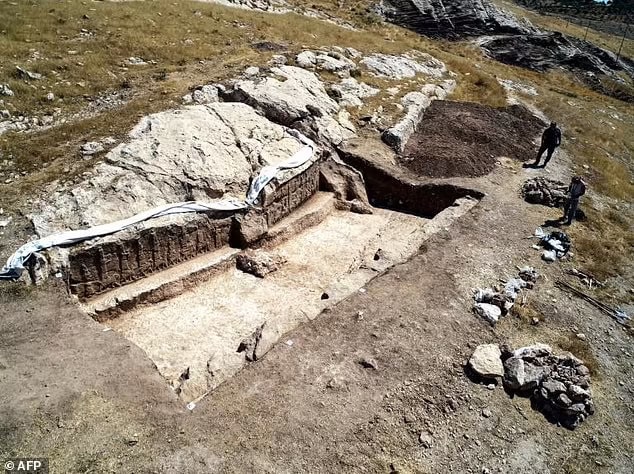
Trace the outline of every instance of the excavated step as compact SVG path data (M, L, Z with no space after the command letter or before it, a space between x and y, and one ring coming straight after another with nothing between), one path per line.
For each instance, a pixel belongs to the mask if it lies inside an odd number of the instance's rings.
M214 276L235 266L235 260L241 250L227 246L150 275L145 278L114 289L92 298L81 304L82 309L100 323L119 316L141 304L154 304L177 296ZM331 193L318 192L297 210L270 228L262 240L261 245L276 245L307 228L316 225L324 219L334 210L335 199Z
M184 402L195 401L226 380L251 361L259 359L290 330L316 317L326 308L348 297L386 269L411 257L432 234L448 227L453 220L469 211L478 201L462 198L431 220L384 209L376 209L372 216L335 210L326 215L324 219L283 241L266 246L264 251L278 254L287 261L278 270L261 278L230 268L197 285L189 291L154 305L142 305L107 323L146 352L166 380ZM291 229L293 221L299 230L303 226L298 214L270 236L272 242L284 235L283 228ZM311 207L321 208L312 201L303 210L304 219L319 216L320 211L310 212Z
M205 254L160 272L151 275L145 278L107 292L85 302L80 305L84 311L100 322L116 317L140 304L152 304L160 302L178 295L202 281L235 265L235 257L240 253L239 249L227 247Z

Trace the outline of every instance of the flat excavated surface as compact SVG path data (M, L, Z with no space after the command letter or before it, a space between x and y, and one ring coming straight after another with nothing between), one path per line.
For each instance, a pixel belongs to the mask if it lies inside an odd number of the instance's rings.
M377 208L373 215L364 215L335 210L319 224L304 231L272 249L288 261L281 269L261 279L234 269L223 272L182 295L155 305L140 307L108 323L147 353L170 384L180 390L183 401L192 401L205 394L239 370L245 363L245 354L237 351L239 344L264 324L256 355L262 355L286 332L315 317L326 308L354 293L380 272L416 253L430 231L439 225L435 222L429 227L427 219ZM464 205L446 210L445 219L473 205L473 201L464 201ZM442 215L437 222L444 222Z
M472 103L445 101L434 101L425 113L416 133L412 135L406 146L401 159L401 164L418 175L437 178L483 176L493 171L498 157L503 156L515 159L523 162L535 158L536 152L534 141L544 127L543 122L523 107L515 105L502 108L498 108Z

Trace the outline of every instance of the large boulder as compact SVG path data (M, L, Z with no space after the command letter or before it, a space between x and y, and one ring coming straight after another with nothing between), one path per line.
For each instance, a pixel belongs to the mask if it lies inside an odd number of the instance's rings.
M501 352L499 346L496 344L486 344L482 345L479 345L475 350L468 363L475 373L481 377L487 378L504 377L504 367L501 358Z
M505 374L504 375L504 383L509 389L521 392L525 392L536 388L546 376L549 372L549 368L537 366L519 357L514 356L506 360L504 363Z
M212 201L219 198L244 198L251 179L263 166L281 163L300 150L304 145L283 126L273 123L260 115L249 105L238 103L215 103L207 105L198 105L159 113L144 117L130 133L126 142L116 147L106 155L105 162L96 166L89 176L72 187L59 190L59 186L41 202L33 220L37 233L42 236L55 232L92 226L112 222L161 205L190 200Z

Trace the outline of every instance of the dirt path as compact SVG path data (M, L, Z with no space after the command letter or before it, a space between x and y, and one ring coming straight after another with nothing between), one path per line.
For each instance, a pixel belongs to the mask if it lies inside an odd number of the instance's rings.
M9 401L0 408L0 454L50 456L55 472L492 472L524 473L535 472L632 472L630 454L634 452L633 341L618 325L578 300L572 300L553 286L553 279L562 272L562 264L545 265L527 238L545 219L557 217L557 211L526 204L518 196L519 184L536 170L522 171L520 164L505 160L498 171L473 183L488 194L474 211L428 241L418 256L373 280L366 288L283 338L284 342L216 390L190 412L177 401L146 356L132 344L83 315L52 288L16 296L3 293L1 302L4 314L0 321L0 399ZM558 349L575 341L577 332L584 332L589 342L579 345L597 360L593 383L597 413L573 432L551 425L523 399L511 399L499 386L493 390L473 383L463 373L463 365L477 344L496 341L513 343L546 342ZM471 313L470 289L515 273L515 265L534 265L547 276L531 294L545 314L544 321L535 327L507 316L494 330ZM360 360L376 360L376 369L362 367ZM554 166L554 174L565 173L565 168Z

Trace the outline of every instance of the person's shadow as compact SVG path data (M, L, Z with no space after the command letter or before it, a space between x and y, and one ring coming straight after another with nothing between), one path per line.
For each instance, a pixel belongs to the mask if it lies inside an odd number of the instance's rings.
M551 219L547 219L542 225L542 227L550 227L559 228L561 227L564 220L565 219L560 218L555 220Z

